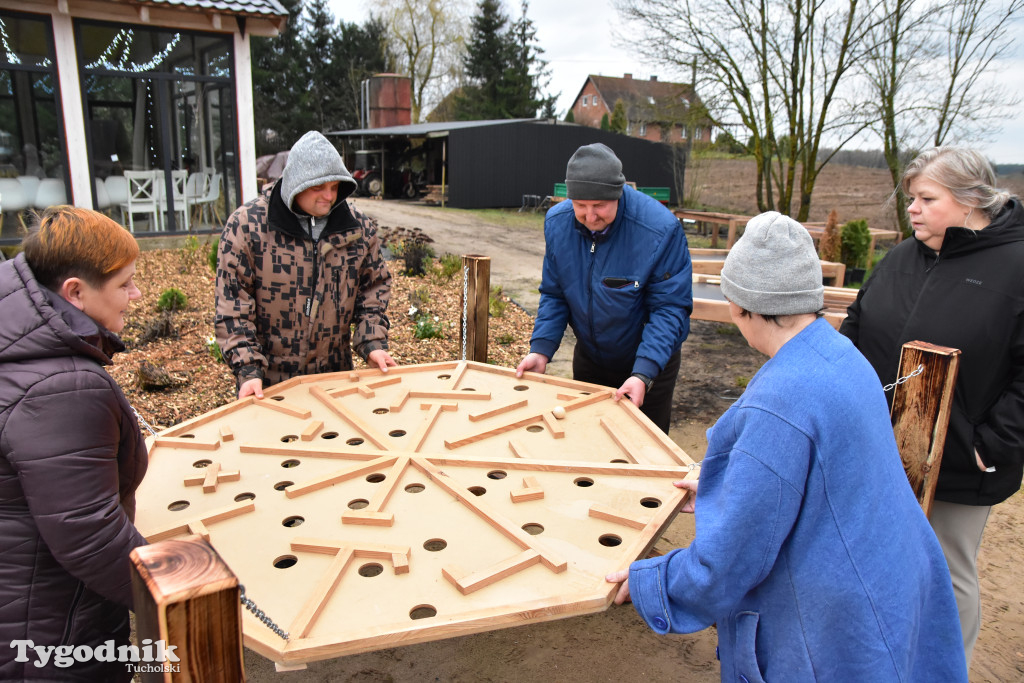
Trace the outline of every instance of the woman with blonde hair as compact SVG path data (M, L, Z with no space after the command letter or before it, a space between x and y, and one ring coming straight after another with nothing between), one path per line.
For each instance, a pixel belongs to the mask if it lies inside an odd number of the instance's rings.
M117 335L124 326L124 311L141 295L133 280L139 245L125 229L101 213L68 206L47 208L23 243L23 254L0 264L0 642L0 680L118 681L132 679L126 664L97 657L97 648L107 643L110 654L128 642L132 598L128 554L146 541L134 527L134 493L147 468L147 452L133 409L104 367L123 346Z
M908 165L899 188L906 196L915 239L905 240L889 252L860 291L841 328L871 363L884 386L895 381L903 343L916 340L956 348L962 352L948 429L930 521L940 541L952 575L968 665L980 628L980 596L976 560L990 509L1019 490L1024 470L1024 282L1019 271L1024 259L1024 209L1019 198L995 187L995 175L989 162L978 151L956 147L936 147L923 153Z

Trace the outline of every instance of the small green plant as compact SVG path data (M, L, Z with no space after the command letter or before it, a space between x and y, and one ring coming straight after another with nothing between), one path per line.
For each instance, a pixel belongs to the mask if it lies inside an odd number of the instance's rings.
M498 318L502 317L508 305L508 301L503 298L503 291L501 286L491 287L489 298L489 316Z
M510 333L503 333L496 338L497 343L503 345L510 345L516 341L515 336Z
M861 219L848 222L841 227L841 259L848 269L856 268L861 269L867 266L870 248L871 236L866 220Z
M198 261L200 257L200 245L198 239L195 235L189 235L185 240L181 251L182 263L181 272L190 272Z
M416 339L442 338L444 336L443 331L443 325L437 316L422 315L416 320L413 333Z
M223 356L222 350L216 340L215 336L211 335L206 340L207 349L210 355L219 363L224 363L226 362Z
M450 280L455 274L461 270L462 264L461 256L449 253L445 253L439 258L437 266L437 273L439 277L445 280Z
M409 296L410 304L408 315L414 319L427 314L427 307L429 303L429 291L425 288L420 288L410 292Z
M208 244L207 262L212 272L216 274L217 270L219 250L219 238L215 238L212 242Z
M157 302L157 311L172 311L184 310L188 304L187 296L179 289L172 287L162 291Z
M735 386L742 389L746 388L751 378L744 376L737 376L735 380Z

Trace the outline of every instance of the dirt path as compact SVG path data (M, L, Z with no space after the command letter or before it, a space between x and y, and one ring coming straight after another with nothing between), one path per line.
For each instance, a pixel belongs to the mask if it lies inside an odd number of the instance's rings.
M251 681L386 683L433 681L472 683L490 681L598 682L632 680L708 682L719 681L719 667L714 655L718 636L713 628L689 635L657 636L643 623L631 607L612 607L606 612L312 663L306 671L276 675L270 662L246 649L246 669ZM995 683L1024 680L1024 503L1024 494L1019 493L992 511L979 557L983 611L982 631L976 647L970 679L972 683ZM419 227L434 240L436 253L483 254L492 258L491 279L532 314L536 312L544 246L541 230L481 224L476 216L397 201L356 200L359 208L385 226ZM683 344L682 365L675 395L671 436L693 459L702 460L706 447L704 434L766 359L748 347L734 326L693 320L689 339ZM678 515L656 546L661 551L687 545L693 536L692 515ZM571 337L563 343L551 372L570 377Z

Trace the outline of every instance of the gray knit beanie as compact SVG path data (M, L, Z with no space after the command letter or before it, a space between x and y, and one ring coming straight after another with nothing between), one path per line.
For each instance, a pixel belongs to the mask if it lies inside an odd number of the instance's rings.
M281 179L281 195L288 207L292 208L295 196L304 190L325 183L339 181L339 186L336 204L353 193L358 185L346 168L338 151L322 134L316 131L308 131L291 147Z
M602 143L593 143L579 148L569 160L566 173L567 198L571 199L586 200L617 200L621 197L625 180L622 170L622 164L613 151Z
M744 233L727 255L721 274L721 290L727 299L750 312L765 315L785 315L817 312L824 307L821 264L809 233L800 223L777 212L767 212L752 218L746 226Z

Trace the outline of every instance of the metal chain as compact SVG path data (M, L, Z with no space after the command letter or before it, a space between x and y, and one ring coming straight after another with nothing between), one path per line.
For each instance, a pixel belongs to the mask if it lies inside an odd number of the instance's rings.
M149 431L152 436L157 436L157 433L154 429L142 416L132 405L132 409L137 418L139 422L145 429Z
M257 606L254 601L246 597L244 585L239 584L240 596L241 604L252 613L260 621L281 638L287 641L289 640L289 633L285 631L280 627L268 616L261 610Z
M904 383L910 379L923 373L924 368L923 364L920 364L911 374L899 378L892 383L883 387L883 392L888 392L896 387L896 386Z
M462 339L461 360L466 361L466 356L467 321L468 315L468 276L469 270L468 266L464 266L463 271L463 300L462 323Z

